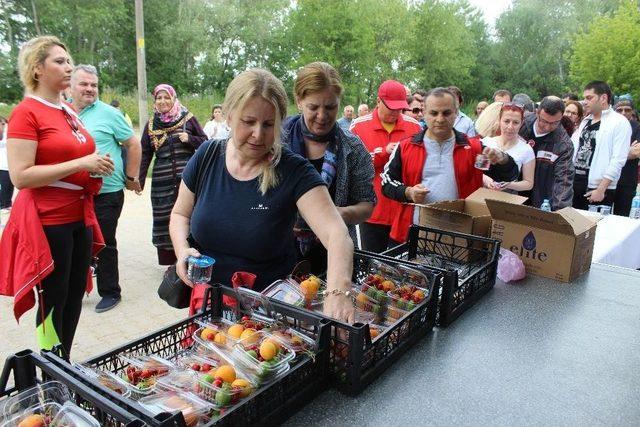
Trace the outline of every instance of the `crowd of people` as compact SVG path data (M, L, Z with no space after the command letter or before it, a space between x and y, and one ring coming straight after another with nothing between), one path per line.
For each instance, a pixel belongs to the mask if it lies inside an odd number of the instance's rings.
M223 104L213 106L210 120L202 127L167 82L153 89L154 113L138 137L117 103L107 104L99 100L99 73L93 65L73 65L67 47L55 37L45 36L27 41L19 55L19 71L26 95L7 120L0 118L3 136L0 146L0 204L12 212L0 242L0 294L13 296L16 319L37 303L36 331L41 349L61 344L68 356L80 315L82 295L92 287L92 264L101 298L95 309L100 313L114 308L121 300L116 232L126 189L141 195L151 166L152 239L160 265L175 265L178 276L190 286L185 259L206 254L216 260L212 281L230 285L241 272L244 285L259 291L290 272L297 261L308 260L314 273L327 272L326 314L345 321L355 320L351 294L352 254L355 246L378 253L406 240L410 224L418 222L416 205L466 197L480 187L526 195L531 206L538 207L547 199L553 211L569 206L586 209L593 204L613 206L615 214L628 215L637 184L640 128L632 101L625 98L616 101L607 83L595 80L584 87L581 103L575 95L547 96L535 104L529 96L498 89L490 102L477 103L473 119L462 112L463 92L455 86L411 90L401 82L387 79L379 85L374 109L365 104L340 108L344 90L339 73L329 63L313 62L298 70L293 89L298 114L287 118L288 98L283 84L267 70L250 69L241 73L228 86Z

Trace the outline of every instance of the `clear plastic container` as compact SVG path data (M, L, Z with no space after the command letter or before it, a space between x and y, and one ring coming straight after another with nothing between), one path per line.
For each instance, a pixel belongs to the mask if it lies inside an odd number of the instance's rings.
M396 268L390 265L374 259L369 261L368 274L360 280L361 288L365 293L371 286L385 293L395 289L402 281L402 275Z
M220 357L213 351L196 343L194 347L188 352L177 358L175 363L180 368L190 370L197 373L207 372L216 367L221 363Z
M324 299L324 292L327 288L326 282L315 275L309 274L295 277L291 276L287 280L294 281L305 300L305 306L308 307L312 304L322 302Z
M143 356L123 355L119 357L128 365L121 377L134 397L139 397L134 394L141 395L146 395L152 392L159 377L169 374L170 371L175 369L175 364L156 356Z
M270 325L275 324L280 316L274 311L269 301L269 298L262 294L247 288L240 287L235 289L237 299L241 308L247 313L250 313L250 316L243 316L239 323L245 323L247 318L249 322L261 322L266 330Z
M239 341L234 347L233 355L248 371L254 375L257 380L257 385L261 385L272 380L289 369L289 362L295 358L295 351L287 345L281 343L270 334L263 331L259 331L251 336Z
M232 358L228 358L219 366L210 372L204 374L198 375L198 384L195 391L198 396L213 403L217 408L221 408L233 405L252 394L257 387L251 375L245 372L239 364L235 363Z
M262 294L275 300L298 307L304 307L306 302L305 297L301 289L299 284L292 279L287 279L283 280L278 280L274 282L265 289L263 290Z
M34 408L49 402L54 403L62 404L67 401L71 400L71 395L66 385L56 381L49 381L35 386L7 399L0 403L0 414L2 418L10 418L21 413L28 408Z
M430 283L434 277L436 273L430 273L429 276L424 272L417 269L402 265L398 265L397 268L402 277L402 285L410 285L415 286L421 288L425 291L427 296L430 288Z
M197 284L208 284L211 279L213 266L215 263L215 259L205 255L201 255L200 257L189 256L187 260L187 274L192 283Z
M317 349L315 340L300 332L291 328L284 328L280 329L274 329L270 330L270 334L279 342L288 346L293 349L296 355L310 352L314 353Z
M130 393L125 382L120 378L114 375L113 373L100 370L87 364L77 363L73 363L74 368L80 371L84 375L105 387L125 397L127 397Z
M356 308L360 310L373 313L374 317L373 321L376 323L382 323L384 320L388 297L386 293L377 290L373 287L368 287L366 292L360 290L354 289L355 292L358 292L355 299Z
M155 415L164 412L174 413L179 411L183 414L187 427L194 427L205 424L209 419L209 415L214 408L212 404L199 398L191 393L168 391L164 391L160 393L142 398L138 402L141 406L153 413Z
M23 408L15 408L16 412L0 420L0 427L11 427L34 426L48 426L52 425L52 422L62 407L60 403L49 401L29 407L25 409Z
M66 402L62 407L53 420L50 426L71 427L100 427L99 421L77 405L71 402Z
M156 385L156 392L165 391L193 391L197 382L198 374L191 370L176 369L172 371L167 375L158 378Z
M425 288L412 285L402 285L402 286L393 291L389 292L388 294L390 301L390 306L406 311L410 311L417 307L421 303L429 296L429 290Z

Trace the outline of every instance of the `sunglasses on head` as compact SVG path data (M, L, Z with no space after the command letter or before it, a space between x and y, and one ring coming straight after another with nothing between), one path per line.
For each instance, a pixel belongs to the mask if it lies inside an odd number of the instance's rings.
M505 102L501 108L501 110L517 110L523 112L524 112L524 106L521 104L516 103L512 102Z
M423 112L424 111L423 108L417 107L415 107L411 109L406 109L402 111L405 112L411 112L414 114L418 114Z

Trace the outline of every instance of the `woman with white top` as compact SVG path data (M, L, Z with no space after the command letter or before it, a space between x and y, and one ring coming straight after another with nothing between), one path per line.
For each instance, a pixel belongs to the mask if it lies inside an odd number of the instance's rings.
M206 123L204 127L204 131L209 139L225 139L229 138L230 134L230 128L225 119L222 110L222 106L218 104L213 106L211 120Z
M500 111L499 126L499 135L482 139L483 145L493 148L497 148L507 153L513 158L517 165L520 172L521 180L502 183L497 182L485 175L483 178L483 183L485 187L500 191L507 190L511 192L527 191L531 189L534 183L535 161L535 155L533 149L518 134L520 128L523 122L524 110L522 106L512 103L504 103Z

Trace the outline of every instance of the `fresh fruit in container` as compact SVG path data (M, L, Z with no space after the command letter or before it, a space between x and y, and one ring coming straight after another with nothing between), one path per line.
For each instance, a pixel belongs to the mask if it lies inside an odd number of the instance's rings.
M311 275L300 283L300 287L303 293L305 300L307 304L311 303L317 296L319 290L321 286L321 282L319 278L315 276Z

